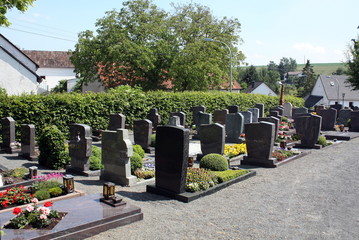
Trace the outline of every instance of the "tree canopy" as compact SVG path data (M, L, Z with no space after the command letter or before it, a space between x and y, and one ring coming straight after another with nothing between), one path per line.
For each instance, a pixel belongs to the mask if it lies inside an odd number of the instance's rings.
M349 46L348 59L346 64L347 66L347 73L349 76L347 80L351 85L351 87L355 90L359 90L359 38L358 36L357 40L353 39L354 44L351 46Z
M0 1L0 26L4 25L5 26L10 26L11 24L5 15L9 9L11 9L15 8L22 12L25 12L28 8L28 7L33 5L33 2L36 0L14 0L8 1L10 0L6 0L4 1Z
M160 9L151 1L145 0L132 0L124 2L120 11L113 10L106 13L105 17L96 21L97 33L87 30L80 33L78 42L72 54L71 60L75 66L75 70L81 77L84 82L89 82L97 79L102 81L105 87L109 88L124 84L142 86L144 90L159 89L169 85L176 90L206 90L217 87L223 83L229 81L229 57L228 50L218 43L202 41L206 38L212 38L225 43L231 47L234 65L238 64L245 57L237 49L235 45L242 40L239 35L240 27L239 19L218 18L213 15L208 7L193 3L181 5L172 4L174 10L170 13Z

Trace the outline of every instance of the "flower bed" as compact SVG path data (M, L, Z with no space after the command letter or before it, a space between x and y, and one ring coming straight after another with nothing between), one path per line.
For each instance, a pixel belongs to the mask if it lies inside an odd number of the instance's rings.
M31 185L34 181L34 179L30 179L28 176L28 169L24 168L18 168L14 169L6 170L0 169L0 173L2 176L2 180L3 186L0 186L0 191L6 190L6 189L10 187L14 187L16 185L21 185L26 186Z

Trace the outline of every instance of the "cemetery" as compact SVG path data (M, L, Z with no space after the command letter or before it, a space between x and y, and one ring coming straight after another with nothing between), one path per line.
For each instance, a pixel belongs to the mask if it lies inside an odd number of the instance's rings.
M112 112L106 116L107 127L96 126L96 135L90 125L80 122L68 124L67 131L63 122L57 126L37 126L33 120L27 123L15 116L4 117L1 123L2 139L1 150L3 154L16 155L12 161L22 160L28 161L27 167L8 169L0 162L1 174L0 223L6 236L26 234L28 239L48 238L85 237L113 228L142 220L144 216L139 207L125 201L120 194L116 193L115 186L125 189L145 185L147 190L141 193L145 200L150 195L157 195L165 199L172 199L187 203L209 196L234 184L239 184L256 176L256 167L274 168L317 151L330 144L337 144L357 137L357 111L339 110L340 115L335 108L323 109L318 113L303 107L293 107L288 102L282 106L269 106L259 103L246 107L238 105L220 106L216 109L200 105L165 112L159 107L148 108L148 113L140 114L144 118L139 118L119 112ZM48 216L47 220L37 218L35 222L26 219L20 224L19 222L42 204L48 204L51 202L53 214L62 213L62 218ZM96 178L96 184L103 184L102 192L88 194L76 189L76 178ZM50 223L50 219L56 219L56 225L51 229L44 231L36 231L36 227L46 229ZM102 212L85 218L84 214L90 210ZM81 209L81 205L88 205L85 213ZM15 225L25 229L14 229ZM19 194L13 199L14 193Z

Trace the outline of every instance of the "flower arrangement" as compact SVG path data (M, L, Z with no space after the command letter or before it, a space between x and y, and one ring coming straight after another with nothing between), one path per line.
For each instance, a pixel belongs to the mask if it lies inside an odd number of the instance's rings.
M0 192L0 209L2 208L6 208L10 205L17 205L30 203L33 196L32 194L26 193L26 189L21 185L20 186L16 186L9 188L2 192Z
M38 199L34 198L30 201L34 204L32 205L28 205L24 211L20 208L14 208L13 214L17 216L10 220L9 224L4 227L8 228L21 229L28 225L34 228L42 228L46 227L50 225L53 219L60 218L60 213L55 210L51 210L52 202L47 202L41 207L37 206L38 202Z
M56 180L58 181L63 178L63 174L61 173L54 173L56 172L44 175L33 176L33 179L39 180L39 181Z
M209 187L213 187L217 182L217 177L210 171L206 169L200 168L187 168L186 187L186 191L190 192L194 192L208 189Z
M246 144L244 143L240 143L242 144L226 145L225 144L224 151L224 155L225 155L230 158L232 158L241 154L245 154L247 153Z
M273 157L277 159L277 161L282 161L287 158L293 156L295 153L291 150L275 150L272 155Z

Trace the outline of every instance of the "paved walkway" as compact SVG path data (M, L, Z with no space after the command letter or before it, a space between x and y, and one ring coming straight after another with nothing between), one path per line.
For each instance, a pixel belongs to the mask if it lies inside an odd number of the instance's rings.
M213 194L189 203L183 203L163 197L147 193L144 186L117 188L117 193L123 196L125 200L140 207L144 215L145 220L110 230L88 238L92 240L109 239L246 239L326 239L344 240L359 239L359 193L358 189L359 179L359 137L350 141L334 145L321 150L313 150L311 154L283 165L275 169L252 168L257 171L257 176L230 186ZM102 192L102 181L97 177L84 177L76 176L76 188L89 194ZM0 164L10 168L18 166L31 166L31 162L22 160L10 155L2 154L0 158ZM41 172L51 172L46 169Z

